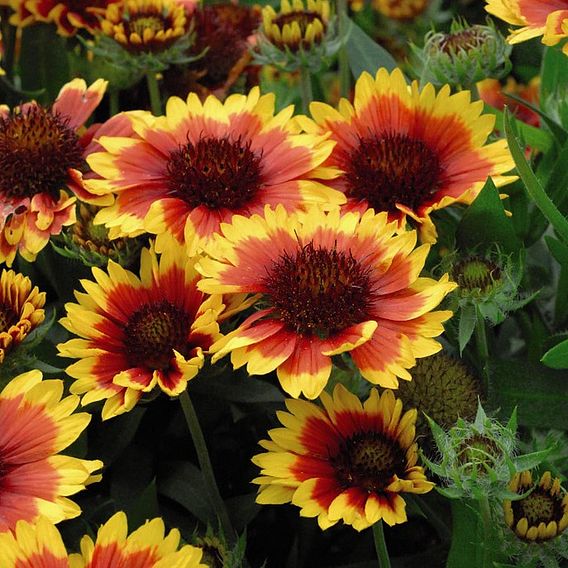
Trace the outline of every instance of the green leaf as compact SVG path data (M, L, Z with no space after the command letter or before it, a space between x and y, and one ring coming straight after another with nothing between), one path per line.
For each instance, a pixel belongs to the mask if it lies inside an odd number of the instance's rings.
M549 97L553 96L560 91L568 89L568 60L564 54L559 50L553 47L545 48L544 56L542 60L540 96L541 106L549 101ZM551 115L553 114L545 105L544 110L547 114Z
M568 317L568 247L553 237L545 236L545 241L553 257L560 265L560 271L555 298L555 324L558 325Z
M356 24L346 16L342 16L348 20L345 25L345 29L349 29L349 35L346 44L349 65L353 75L356 79L365 71L369 73L374 77L378 69L383 67L390 71L394 70L398 66L391 54L378 44L370 37Z
M540 465L548 456L553 448L548 448L548 449L519 456L513 458L513 462L518 472L523 471L530 470Z
M530 167L518 142L513 132L512 125L509 113L505 112L504 126L507 139L511 153L517 167L518 172L522 180L529 195L543 214L559 234L564 242L568 243L568 222L560 212L546 193Z
M541 360L546 366L555 369L568 369L568 338L552 348L545 353Z
M461 355L466 346L470 340L473 334L477 320L476 309L473 304L467 304L462 307L459 313L459 350Z
M540 364L518 359L519 360L491 360L490 365L490 381L488 397L493 409L500 409L500 415L507 418L516 406L518 409L518 421L521 426L545 429L549 428L568 430L568 415L566 411L568 404L568 382L565 372L552 370Z
M468 251L480 247L487 250L497 242L504 253L517 252L522 246L515 232L514 226L510 218L506 215L504 207L498 191L490 177L475 200L466 211L456 231L457 246Z

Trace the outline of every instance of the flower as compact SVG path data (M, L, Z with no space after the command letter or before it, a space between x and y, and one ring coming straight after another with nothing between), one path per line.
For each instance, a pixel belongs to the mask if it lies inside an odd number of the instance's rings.
M294 398L302 394L311 399L317 398L325 386L331 373L331 356L349 352L364 378L388 388L398 386L397 376L408 381L412 378L407 370L415 364L415 358L428 356L442 348L433 338L443 332L442 323L452 315L447 311L431 312L455 285L445 276L438 281L428 278L418 278L430 246L424 245L414 250L417 237L414 231L397 233L396 223L387 223L387 213L366 212L363 216L354 212L341 215L337 209L326 214L315 207L304 214L289 214L280 206L274 211L267 207L264 216L234 217L233 224L221 226L223 235L209 251L212 257L201 260L197 268L206 278L199 283L200 289L212 293L245 293L261 295L257 303L262 308L212 347L214 362L230 352L235 369L246 364L249 374L266 374L276 369L282 388Z
M17 568L42 566L53 568L127 568L134 566L138 568L207 568L200 562L203 552L197 547L186 545L179 548L180 534L176 528L166 535L164 523L159 517L148 521L141 527L127 536L127 520L124 512L118 512L99 529L95 543L89 536L84 536L81 543L81 553L68 555L60 534L55 526L42 516L35 525L22 521L18 522L14 533L0 534L0 565L4 568Z
M0 392L0 533L14 529L18 520L33 522L42 514L55 523L78 516L82 510L67 497L85 488L87 484L100 478L92 473L102 467L102 462L97 460L89 461L58 454L77 439L92 418L86 413L73 413L79 402L77 395L63 398L63 380L42 380L42 372L35 370L18 375Z
M29 11L34 17L34 21L53 23L57 26L57 34L64 36L72 36L76 34L79 29L86 29L92 33L96 33L100 27L100 18L105 12L108 6L121 0L33 0L25 3L25 9ZM21 0L12 0L13 4ZM20 22L12 22L17 24Z
M188 32L188 22L184 6L174 0L127 0L119 3L109 4L101 21L101 32L105 35L112 38L126 50L133 53L146 52L159 52L164 51Z
M71 392L83 395L82 404L107 399L101 415L106 419L131 410L145 392L149 392L157 386L169 396L176 396L185 390L189 380L196 376L204 362L204 351L220 337L217 318L223 307L220 297L207 297L197 289L198 275L194 268L196 258L187 258L182 246L168 247L161 256L159 262L153 249L142 249L140 279L110 259L107 273L96 267L91 270L96 281L82 280L86 293L75 292L78 303L66 303L67 316L59 322L68 330L79 337L58 345L59 355L80 360L67 367L67 374L78 380L71 386Z
M261 468L261 476L252 481L260 486L256 502L263 504L281 504L290 502L301 508L301 517L317 517L320 528L326 529L341 520L360 532L382 519L389 526L407 521L405 502L400 493L428 493L435 485L427 480L422 467L417 466L418 453L415 441L415 423L417 412L414 408L402 414L402 404L389 389L380 396L374 388L363 405L360 400L341 385L336 385L332 397L324 391L320 397L323 408L311 402L296 400L286 400L287 412L279 412L278 417L284 427L269 431L270 440L264 440L259 443L267 452L254 456L252 461Z
M75 196L70 196L66 189L83 199L100 201L99 197L90 195L83 187L81 170L85 170L84 151L77 132L102 99L107 83L99 79L88 88L82 79L74 79L62 88L55 103L48 109L34 102L24 104L11 110L0 104L0 263L5 262L10 267L18 251L28 261L34 261L36 256L46 245L51 235L59 234L64 226L71 225L75 220Z
M530 125L538 127L540 123L540 118L538 114L526 106L512 98L508 97L509 94L513 94L537 107L539 106L539 99L540 77L535 77L530 81L528 85L518 84L513 77L508 77L505 85L502 86L498 80L494 79L486 79L477 83L477 87L481 100L495 108L503 110L506 104L515 117Z
M45 292L39 292L38 286L32 287L32 282L28 277L10 270L3 269L0 278L0 366L4 361L7 354L23 342L30 332L39 326L45 317L44 307L45 301Z
M137 137L103 137L98 140L107 151L93 154L87 159L93 170L104 179L88 181L90 190L101 195L118 194L114 205L101 210L94 221L109 226L111 238L138 235L145 231L156 234L156 251L161 252L172 239L185 243L191 256L210 240L222 222L229 222L234 214L250 214L262 211L265 204L275 205L281 203L289 210L299 209L304 203L334 204L343 202L343 196L311 178L331 178L335 173L328 168L319 167L331 151L333 143L316 136L299 134L299 128L292 119L293 107L289 107L274 115L274 94L260 96L259 88L253 88L248 96L232 95L223 103L210 95L202 105L196 94L191 93L185 102L176 97L169 98L165 117L133 121Z
M542 43L548 46L552 46L557 44L568 37L568 9L556 11L548 15L544 33ZM562 50L565 55L568 55L568 43L565 43ZM565 3L568 8L568 3Z
M516 501L504 500L504 507L505 520L510 529L522 540L529 542L541 542L554 539L568 527L568 494L561 488L559 479L552 480L550 472L544 472L538 484L533 483L532 475L530 471L516 473L508 487L512 492L522 495L532 489L531 493Z
M296 0L282 0L279 14L269 5L264 6L262 10L263 23L255 55L256 61L260 64L271 64L287 71L293 71L302 67L308 67L312 73L318 72L327 58L335 54L341 45L337 32L336 18L330 16L330 5L328 0Z
M487 4L485 8L487 12L513 25L522 27L511 32L507 39L509 43L513 44L521 42L543 35L545 31L550 32L550 28L548 28L548 18L552 16L551 27L554 28L554 23L558 15L558 11L562 12L568 10L568 0L487 0Z
M516 178L500 175L515 166L504 139L484 146L493 128L495 116L482 114L482 101L470 102L470 93L466 91L451 95L447 84L437 94L430 83L420 90L416 81L409 89L400 70L396 69L390 74L382 67L374 79L366 72L356 82L354 106L342 98L337 111L325 103L315 102L309 106L315 122L305 118L299 119L306 130L314 134L328 134L337 144L325 165L342 169L343 175L326 183L346 193L349 208L361 210L371 207L378 211L388 211L390 219L398 219L402 227L407 216L420 224L422 239L434 242L437 233L430 217L432 211L457 203L470 204L479 193L489 175L498 187Z
M395 20L408 20L413 19L420 15L428 8L429 0L373 0L372 3L373 7L383 15Z

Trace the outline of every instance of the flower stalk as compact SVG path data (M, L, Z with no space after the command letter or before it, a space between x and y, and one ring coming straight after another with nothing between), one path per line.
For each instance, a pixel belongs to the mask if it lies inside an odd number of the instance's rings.
M186 421L189 430L195 447L199 463L205 482L208 498L218 518L224 534L228 542L232 546L235 542L235 533L226 508L218 488L212 466L204 436L194 407L187 391L185 391L180 394L179 398Z
M301 90L302 108L302 112L306 115L309 111L309 106L313 99L313 95L311 75L309 69L305 66L301 66L300 84Z
M391 566L390 560L384 536L384 532L383 523L381 519L373 525L373 535L375 547L379 565L380 568L390 568Z
M155 71L150 70L146 72L146 78L152 113L156 116L162 116L162 105L160 93L157 79Z

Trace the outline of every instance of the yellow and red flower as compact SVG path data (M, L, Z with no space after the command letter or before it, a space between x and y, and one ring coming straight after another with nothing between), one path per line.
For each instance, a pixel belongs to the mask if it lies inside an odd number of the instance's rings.
M33 102L12 109L0 104L0 263L6 262L10 267L18 251L27 261L33 261L38 253L45 247L51 235L59 234L64 226L72 224L75 220L75 196L71 196L67 190L71 190L76 196L102 204L101 197L90 195L83 186L81 170L85 169L84 149L77 131L85 122L102 99L106 86L106 81L97 80L88 89L83 79L74 79L63 87L53 105L47 108Z
M321 102L311 103L310 109L315 122L303 117L299 119L309 133L327 135L337 143L330 157L324 165L341 169L343 175L327 183L345 193L348 199L348 208L362 210L370 207L378 211L388 211L390 219L398 219L402 225L407 216L420 224L422 238L427 241L435 241L436 231L429 215L433 211L457 203L471 204L490 175L498 187L516 178L501 175L515 166L504 139L484 146L496 120L493 115L482 115L483 102L470 102L470 93L465 91L452 95L447 84L437 94L430 83L420 90L416 81L409 89L401 71L397 68L390 74L383 67L374 78L364 72L356 83L354 106L343 98L337 110Z
M89 536L83 537L81 544L81 553L69 554L56 527L42 516L35 525L24 521L18 522L14 533L0 534L0 565L4 568L91 568L180 568L207 568L200 561L203 553L201 549L190 545L185 545L179 548L180 532L175 528L166 535L163 521L159 518L153 519L128 536L126 514L118 512L99 529L95 543Z
M252 461L261 468L261 476L253 481L260 486L256 502L263 504L278 504L291 503L301 508L301 517L317 517L320 528L325 529L341 521L359 531L367 528L382 519L389 526L407 521L404 500L400 493L427 494L435 485L427 480L422 467L417 465L418 455L415 433L416 409L403 412L403 404L388 389L381 395L373 388L368 399L362 404L360 400L341 385L336 385L332 397L324 391L321 396L323 408L311 402L296 400L286 400L287 412L280 412L277 417L284 426L268 431L271 439L259 442L267 452L255 456Z
M209 252L213 258L204 258L197 267L205 277L198 285L205 292L222 294L245 293L260 295L257 303L261 308L211 348L214 362L230 352L235 369L246 364L249 375L265 374L276 370L283 389L294 398L302 394L311 399L316 398L325 386L331 373L331 356L349 352L355 364L367 380L385 387L397 387L399 378L411 380L408 369L415 365L415 359L433 354L442 348L433 338L443 333L443 322L453 315L448 311L432 311L455 285L445 276L438 281L419 277L430 245L416 247L416 231L398 231L396 222L388 223L386 214L352 212L341 215L337 209L327 214L314 207L306 213L288 214L281 206L273 210L267 207L264 216L255 215L250 218L235 216L231 225L222 225L223 238L219 236Z
M274 95L261 95L257 87L248 96L232 95L223 103L211 95L202 105L195 93L189 95L186 102L176 97L169 98L166 116L152 119L150 115L132 122L138 137L100 137L99 142L107 151L91 155L88 160L91 168L104 179L88 181L90 191L99 195L117 194L115 203L99 212L95 221L109 226L111 237L134 236L146 231L157 235L156 250L160 253L172 239L186 242L190 256L209 241L222 222L229 222L234 214L248 215L262 211L265 204L274 205L281 203L288 210L298 209L305 203L337 204L345 201L341 194L317 182L314 178L326 179L335 175L335 171L319 166L330 154L333 143L312 135L299 134L299 128L292 119L293 107L289 107L274 115Z
M24 275L3 269L0 278L0 366L4 361L7 353L24 341L28 334L40 324L45 318L44 306L45 302L45 292L39 292L37 286L33 287L30 279Z
M81 29L85 29L92 33L96 33L100 28L100 21L108 6L122 0L32 0L25 3L25 10L32 14L35 21L54 23L57 27L58 34L66 37L75 35ZM15 19L11 21L18 26L19 22ZM12 4L19 3L20 0L12 0Z
M80 360L67 367L67 374L78 380L71 386L71 392L83 395L82 404L106 399L102 415L106 419L131 410L145 392L149 392L157 386L168 395L175 396L184 391L189 380L196 376L204 362L204 351L220 337L217 319L223 308L220 297L207 297L196 288L199 276L194 267L196 259L188 259L182 246L167 248L158 260L153 249L142 249L140 278L111 260L108 265L108 273L93 267L95 281L82 280L86 293L75 292L78 303L66 303L67 317L62 318L61 325L79 337L58 345L59 355Z
M559 42L568 38L568 2L565 2L567 9L552 12L547 18L542 43L548 46L552 46L558 44ZM562 51L566 55L568 55L568 42L563 45Z
M504 21L515 26L523 26L519 29L512 30L506 41L512 44L522 42L547 33L549 42L556 33L558 22L568 17L568 0L487 0L486 11ZM568 34L568 30L564 30L564 38Z
M73 413L79 402L78 396L70 396L62 399L63 382L59 380L42 380L41 371L30 371L14 378L0 393L0 533L14 529L19 520L34 522L42 515L55 523L78 516L82 510L67 497L85 488L87 484L100 478L92 473L103 467L99 460L88 461L58 454L75 441L90 421L90 415L86 413Z

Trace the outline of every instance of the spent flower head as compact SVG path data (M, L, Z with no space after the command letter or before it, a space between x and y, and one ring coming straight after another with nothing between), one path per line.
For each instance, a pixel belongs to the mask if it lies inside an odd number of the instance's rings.
M506 75L511 69L509 58L512 49L497 30L492 22L488 20L486 25L469 25L465 20L459 19L452 22L449 33L430 31L425 36L424 47L420 49L414 45L411 46L416 59L415 69L422 82L430 82L437 86L448 84L454 88L463 89L471 88L476 82L490 77L500 78Z
M304 66L314 73L320 71L328 59L338 51L342 43L342 39L339 34L336 17L331 14L330 4L328 0L308 0L306 5L303 0L282 0L280 11L276 12L271 6L265 6L262 12L263 22L254 58L259 65L271 64L285 71L294 71Z
M550 450L545 450L523 455L518 455L519 444L517 438L517 422L515 409L506 426L487 416L480 402L474 422L460 418L453 427L446 432L431 418L427 416L441 460L435 461L422 457L425 463L431 471L445 481L445 486L437 490L449 498L468 498L479 500L483 498L510 499L518 499L517 495L508 488L508 483L514 474L525 469L534 467L544 460Z

